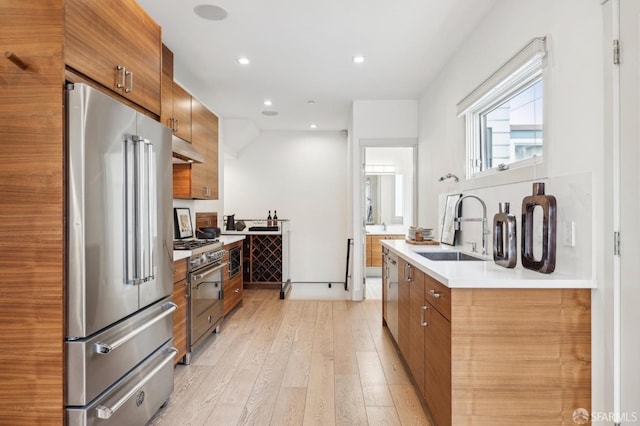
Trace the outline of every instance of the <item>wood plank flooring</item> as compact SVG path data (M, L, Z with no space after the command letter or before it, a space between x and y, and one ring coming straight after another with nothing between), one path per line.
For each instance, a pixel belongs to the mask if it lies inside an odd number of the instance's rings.
M175 371L175 390L167 406L160 410L149 424L153 426L198 425L417 425L431 425L394 347L389 334L381 325L381 300L369 300L361 302L329 301L279 300L277 290L245 290L242 304L222 325L220 334L213 335L194 355L190 366L178 365Z

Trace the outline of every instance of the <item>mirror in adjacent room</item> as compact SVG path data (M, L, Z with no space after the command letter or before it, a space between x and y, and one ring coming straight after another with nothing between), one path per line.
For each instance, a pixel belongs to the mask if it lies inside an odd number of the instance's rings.
M414 178L413 147L366 147L365 152L365 175L364 190L365 222L368 232L387 231L391 228L395 232L404 233L413 220L413 182Z
M415 182L416 176L414 158L415 147L411 146L383 147L365 147L364 152L363 200L364 212L364 223L367 236L365 240L365 262L366 266L365 297L369 299L378 299L382 297L381 288L381 273L382 257L380 239L402 238L406 235L408 227L413 224L415 211Z

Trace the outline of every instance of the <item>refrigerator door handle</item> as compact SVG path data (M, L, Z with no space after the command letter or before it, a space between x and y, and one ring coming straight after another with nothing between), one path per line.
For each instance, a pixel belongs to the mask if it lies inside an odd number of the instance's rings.
M125 283L135 285L139 284L138 266L136 225L137 217L137 164L136 145L132 139L127 138L125 142L125 209L124 213L125 221L125 228L126 232L125 237L126 241L125 246Z
M177 304L170 302L163 306L164 312L142 326L135 329L112 343L107 343L97 342L93 345L94 353L99 354L108 354L132 339L141 332L145 330L172 313L177 309Z
M154 177L154 157L153 146L151 142L138 136L132 136L135 147L135 189L136 193L134 197L135 209L136 270L135 285L155 279L155 268L153 246L154 232L156 225L155 193L157 186Z

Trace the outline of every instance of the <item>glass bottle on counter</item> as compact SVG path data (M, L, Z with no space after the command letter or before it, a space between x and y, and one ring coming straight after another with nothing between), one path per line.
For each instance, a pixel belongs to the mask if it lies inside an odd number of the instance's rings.
M278 221L277 212L278 211L274 210L274 214L272 224L272 226L276 226L277 227L278 225Z
M272 218L270 210L269 209L267 220L267 225L268 227L272 226Z

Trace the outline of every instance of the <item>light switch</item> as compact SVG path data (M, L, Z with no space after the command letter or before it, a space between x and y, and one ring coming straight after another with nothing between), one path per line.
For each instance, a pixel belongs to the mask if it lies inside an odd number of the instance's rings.
M575 221L563 221L562 226L562 237L563 245L569 247L575 247Z

